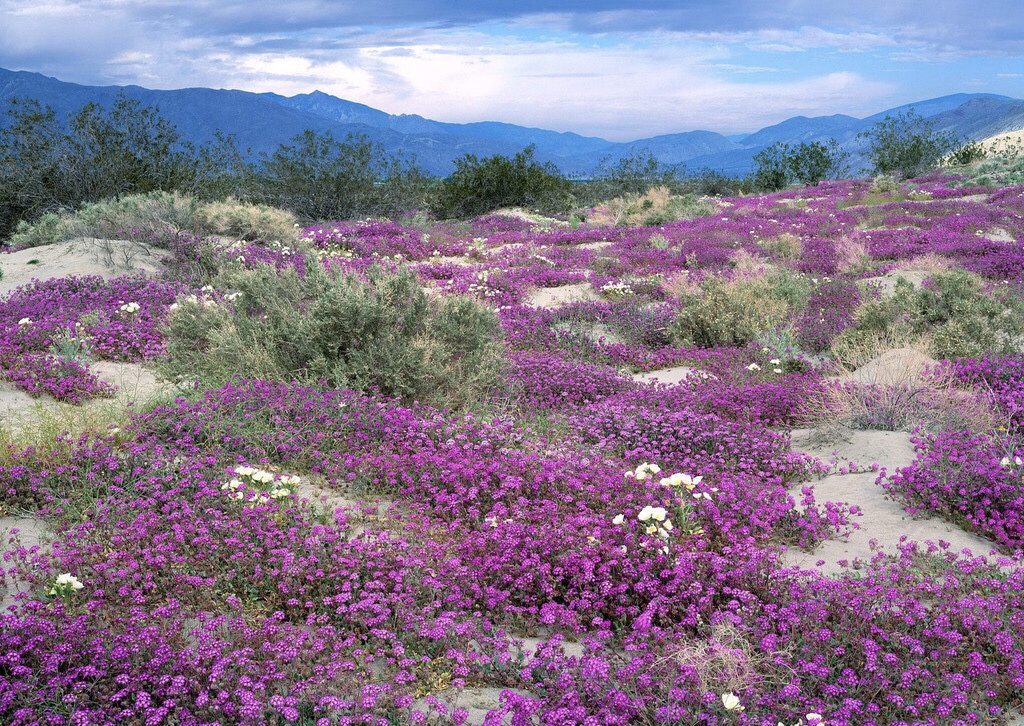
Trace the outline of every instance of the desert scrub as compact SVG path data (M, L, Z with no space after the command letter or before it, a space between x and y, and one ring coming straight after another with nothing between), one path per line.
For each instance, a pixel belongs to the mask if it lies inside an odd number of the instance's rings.
M225 200L202 204L197 210L196 219L200 227L208 233L251 241L278 242L294 244L297 240L298 225L295 216L289 211L265 205L248 203L230 197Z
M810 282L798 275L784 270L772 270L762 277L738 278L728 281L712 277L702 282L699 294L684 294L680 299L681 309L668 328L668 336L678 344L704 347L742 345L752 342L767 332L785 327L791 314L800 311L806 306L810 291Z
M85 204L77 211L69 210L45 214L32 224L20 222L8 244L14 249L64 242L81 237L131 239L141 235L151 242L165 237L173 238L174 232L182 230L195 230L200 202L193 197L176 192L155 191L150 193L130 195Z
M10 239L10 246L16 249L63 242L82 237L92 238L141 239L159 246L169 246L181 232L218 235L268 242L275 241L294 244L297 239L296 219L290 212L263 205L246 203L232 198L222 201L204 203L194 197L177 192L156 191L151 193L130 195L85 204L79 210L47 213L33 223L21 222Z
M502 346L495 314L465 297L429 299L410 271L401 269L394 273L373 267L364 279L354 274L333 275L311 260L299 271L290 268L280 272L262 263L251 270L231 269L224 272L216 288L234 291L225 296L181 298L167 321L168 355L162 365L167 376L180 380L193 380L205 386L217 387L236 377L317 384L359 390L375 389L384 395L460 407L480 398L501 380Z
M715 203L690 195L673 195L668 187L658 186L650 189L643 194L618 197L595 207L587 214L587 219L591 224L602 225L614 225L622 227L655 226L709 215L716 210Z
M986 292L980 278L972 273L960 270L933 275L924 286L918 289L905 279L898 279L894 292L890 297L865 303L857 310L855 324L835 339L832 350L838 360L856 365L857 361L849 360L851 352L862 348L858 341L868 338L895 348L915 340L929 339L930 354L937 358L973 358L989 353L1010 353L1018 349L1024 329L1024 304L1012 295Z

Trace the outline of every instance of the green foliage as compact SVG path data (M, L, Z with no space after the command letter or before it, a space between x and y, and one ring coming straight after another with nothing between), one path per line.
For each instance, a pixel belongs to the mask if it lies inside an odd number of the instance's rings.
M238 293L233 303L183 299L167 324L169 354L163 369L170 378L196 380L207 386L218 386L237 376L359 389L377 388L383 394L442 405L463 407L486 395L499 381L502 352L496 315L466 298L429 299L408 269L393 273L374 268L365 280L354 274L335 276L325 271L317 262L311 260L301 274L289 269L280 273L266 265L253 270L231 269L224 271L217 287Z
M388 155L380 145L372 142L364 136L349 135L345 141L338 141L330 134L307 130L292 140L292 144L282 146L270 156L264 156L261 166L254 174L250 195L254 200L289 210L304 221L351 219L366 216L387 216L423 206L428 181L412 162Z
M804 185L816 185L824 179L842 176L846 171L846 161L847 155L841 148L833 138L827 145L820 142L805 142L795 145L778 142L764 149L754 157L755 169L750 180L755 188L765 191L777 191L783 189L794 180Z
M649 150L638 150L627 156L619 158L613 164L610 157L603 159L590 180L577 185L576 198L579 203L589 205L619 197L639 196L653 188L664 187L678 193L688 184L681 173L680 167L665 165L658 161Z
M953 149L945 159L944 164L948 166L966 166L982 160L986 158L987 153L983 145L978 141L973 141L961 145Z
M207 196L219 185L226 188L226 178L235 173L238 155L230 139L219 137L215 145L198 150L182 141L174 126L160 115L158 109L147 107L121 94L108 109L89 102L63 124L51 107L44 107L34 100L14 99L9 103L7 123L0 125L0 238L8 236L22 221L32 222L46 214L75 209L82 205L125 195L174 190Z
M572 184L550 163L542 164L534 159L535 146L531 145L511 158L497 155L484 159L468 154L455 162L456 170L439 185L431 205L431 211L441 218L462 218L480 215L502 207L517 206L547 214L567 213L574 205Z
M726 282L713 276L702 283L700 295L685 295L681 300L682 308L669 326L668 335L677 344L705 347L745 345L775 331L785 328L787 317L806 306L810 288L803 277L787 271L776 271L764 277Z
M789 144L778 142L767 147L754 156L755 169L752 176L753 184L759 189L766 191L777 191L783 189L788 185L790 176L788 158L790 151Z
M975 357L987 353L1011 353L1018 350L1024 330L1024 304L1013 295L998 296L984 292L980 278L964 270L934 275L927 286L916 289L909 281L899 278L892 296L864 304L858 312L856 324L837 337L832 350L842 360L844 350L856 348L854 340L867 337L887 342L895 347L901 347L916 339L930 339L930 353L937 358Z
M958 146L953 134L936 131L933 123L927 121L911 110L907 112L885 117L870 129L861 133L858 137L868 140L868 156L876 173L906 178L917 176L938 166L945 155Z
M790 148L786 161L790 172L799 183L805 185L816 186L821 180L843 177L848 171L847 162L848 154L840 148L838 142L831 138L827 144L819 142L803 142L796 146Z
M132 239L138 237L149 243L158 245L175 239L179 231L265 241L279 241L294 244L297 238L295 217L287 211L243 202L232 198L219 202L203 202L195 197L176 192L155 191L87 203L79 210L46 213L32 224L21 221L10 239L11 246L28 247L63 242L82 237L113 239Z

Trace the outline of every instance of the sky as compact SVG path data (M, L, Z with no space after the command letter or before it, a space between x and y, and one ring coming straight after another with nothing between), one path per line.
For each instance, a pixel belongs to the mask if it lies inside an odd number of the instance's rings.
M847 114L861 118L895 106L954 93L995 93L1024 99L1024 8L1021 0L569 0L546 2L539 0L276 0L0 0L0 68L31 71L87 85L137 85L159 89L210 87L293 95L318 90L394 114L413 114L448 122L500 121L621 141L699 129L731 134L751 132L793 116Z

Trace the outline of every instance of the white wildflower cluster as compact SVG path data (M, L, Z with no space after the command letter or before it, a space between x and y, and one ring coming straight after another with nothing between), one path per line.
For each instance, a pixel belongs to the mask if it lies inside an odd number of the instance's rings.
M491 286L492 282L492 275L497 274L498 270L484 270L476 273L476 282L470 284L467 289L467 293L486 298L494 297L500 294L501 291Z
M266 503L287 498L297 492L298 485L301 481L300 477L293 475L278 474L254 467L245 465L237 467L233 470L236 476L221 485L221 490L227 492L228 498L236 500L244 500L253 505Z
M753 372L755 372L761 370L761 366L755 362L750 364L746 366L746 370Z
M126 302L121 300L118 310L126 314L134 314L138 312L141 308L140 304L136 302Z
M62 597L68 596L79 590L83 589L84 585L73 575L69 573L63 573L57 577L53 585L48 592L51 596Z
M1004 468L1019 468L1024 466L1024 461L1019 455L1012 458L1005 456L1000 461L1000 466Z
M629 284L619 281L621 282L610 282L602 285L601 290L602 293L609 296L629 296L635 294L633 289Z
M24 317L18 321L18 325L21 326L27 326L33 324L33 323L32 319L28 317Z

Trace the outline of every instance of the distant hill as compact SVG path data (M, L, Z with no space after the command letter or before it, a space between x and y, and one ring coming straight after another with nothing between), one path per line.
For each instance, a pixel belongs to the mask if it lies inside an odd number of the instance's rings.
M395 115L318 91L287 97L276 94L197 88L164 91L132 86L87 86L69 83L35 73L0 69L0 109L13 97L34 98L54 108L61 119L90 101L109 106L120 91L145 105L157 107L185 139L201 145L210 141L218 130L234 136L240 148L255 156L269 153L307 129L330 133L342 140L349 134L362 134L391 152L414 157L419 165L430 173L445 175L453 169L453 161L468 153L483 157L499 154L510 155L533 143L539 160L552 162L566 173L586 175L603 161L614 161L644 151L666 164L685 164L692 172L706 168L732 175L744 175L751 170L753 156L774 142L796 143L834 139L853 154L855 163L862 158L863 144L856 136L884 117L911 109L934 122L939 130L948 131L968 141L1024 127L1024 100L989 94L956 94L900 106L862 119L841 115L814 117L797 116L749 134L726 136L709 130L694 130L623 142L490 121L461 124L438 122L415 115Z

